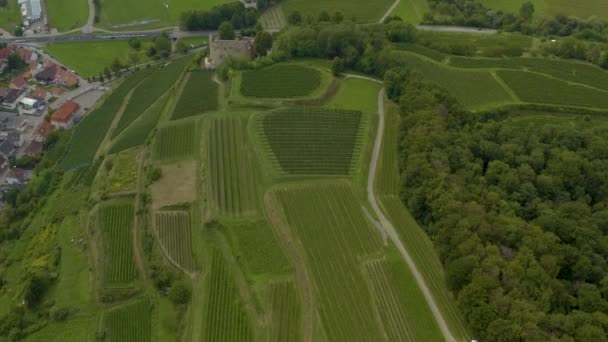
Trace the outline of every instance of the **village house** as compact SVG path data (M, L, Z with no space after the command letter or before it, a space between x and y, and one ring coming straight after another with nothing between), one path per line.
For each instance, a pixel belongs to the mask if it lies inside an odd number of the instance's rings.
M17 108L18 103L22 96L24 92L22 90L16 89L9 89L6 95L1 98L0 99L0 106L9 109L13 110Z
M33 171L20 168L12 168L9 172L5 180L5 184L10 185L23 184L27 184L27 183L31 177L31 172Z
M42 88L38 88L33 90L29 93L29 97L42 101L46 101L50 99L50 93L44 89Z
M219 39L219 36L214 37L210 34L210 51L209 56L205 60L205 66L208 68L215 68L223 63L227 59L230 57L248 60L254 59L254 40L253 38L237 36L234 40L223 40Z
M63 94L65 92L59 87L56 86L50 89L50 91L52 96L57 97Z
M43 150L43 143L34 140L30 142L30 143L26 148L24 152L25 155L31 156L35 156L40 154Z
M78 118L77 114L80 108L80 105L74 101L69 100L65 103L54 112L51 117L51 123L55 128L60 129L68 129L72 127L76 122Z
M26 63L30 63L37 60L38 56L36 52L30 49L26 48L22 48L18 50L17 51L18 54Z
M0 60L5 60L14 52L14 48L12 47L6 47L1 49L0 50Z
M42 19L42 7L41 0L18 0L18 4L20 5L23 22L24 27L28 27L34 23Z
M18 106L20 114L34 115L38 115L42 114L42 110L44 109L44 102L41 100L29 97L23 97L19 102L19 106Z
M13 78L9 86L9 88L14 89L23 89L26 85L27 82L23 76L19 76L14 78Z
M33 136L33 140L41 143L45 141L50 133L52 132L53 128L53 127L49 121L43 120L38 126L35 131Z
M61 85L67 87L73 87L79 84L78 77L69 71L64 67L58 65L52 62L48 61L44 63L42 70L36 73L35 77L38 82L44 85L56 84Z

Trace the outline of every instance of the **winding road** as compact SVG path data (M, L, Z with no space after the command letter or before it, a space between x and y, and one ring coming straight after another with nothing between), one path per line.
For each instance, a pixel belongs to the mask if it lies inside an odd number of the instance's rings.
M385 118L384 104L385 88L382 88L378 94L378 113L379 119L378 124L378 128L370 162L367 187L368 200L386 234L395 245L406 263L410 269L429 306L445 340L448 342L458 342L451 333L446 322L427 285L424 279L410 255L400 239L394 227L388 218L384 215L377 202L374 185L384 132ZM345 78L358 78L382 84L382 82L373 78L363 76L347 74Z

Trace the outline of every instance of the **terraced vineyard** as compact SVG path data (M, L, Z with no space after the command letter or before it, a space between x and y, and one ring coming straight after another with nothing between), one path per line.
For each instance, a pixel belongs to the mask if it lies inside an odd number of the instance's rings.
M190 218L187 212L158 212L155 216L155 232L161 246L170 259L179 266L189 271L195 270L195 264L192 252L192 243L190 222Z
M252 70L243 72L240 89L241 93L246 96L266 98L287 98L311 95L310 94L321 85L321 75L320 71L309 67L293 64L279 64L269 67Z
M122 305L118 307L110 309L103 314L102 321L102 325L105 333L105 337L104 341L113 342L121 342L125 341L134 342L148 342L152 341L152 321L151 314L153 307L151 300L145 297L128 304Z
M501 70L496 73L517 95L524 102L558 105L603 108L608 108L608 92L570 83L545 76L523 71L505 70Z
M78 125L70 142L69 148L65 155L61 160L60 165L63 169L67 170L86 165L92 161L112 122L115 116L121 107L128 93L148 76L155 69L151 68L138 71L127 77L110 95L103 103L100 107L87 114L86 118Z
M270 155L275 166L280 168L285 174L292 175L300 174L323 175L349 175L357 163L360 147L362 130L366 125L366 117L357 111L305 108L292 108L274 111L262 116L257 124L259 132L264 140L266 152Z
M125 129L147 109L163 96L177 81L180 77L184 68L189 61L188 57L171 62L152 74L149 78L145 79L134 91L115 129L112 134L112 138L116 136Z
M283 341L296 341L300 340L300 322L301 316L298 295L293 281L281 281L283 282L272 283L269 287L270 302L272 310L272 321L271 326L270 341L282 342Z
M190 73L188 80L182 92L172 115L172 119L179 119L211 111L217 110L218 106L218 84L212 80L213 72L205 70L206 71L195 71Z
M284 273L291 270L291 266L273 228L266 220L260 219L254 221L229 224L229 236L233 246L233 250L237 253L237 257L241 259L251 273L256 274L272 273L277 274Z
M316 18L321 11L327 11L330 15L337 11L342 13L345 19L354 19L358 22L367 23L377 22L385 13L389 9L393 2L389 0L368 1L364 0L288 0L282 3L284 12L287 16L294 11L299 11L304 18L309 14Z
M212 252L210 275L208 279L207 292L208 297L206 303L204 316L205 321L203 326L204 336L203 340L210 342L222 341L231 342L244 342L253 340L253 331L239 292L220 251L215 248Z
M257 210L257 162L245 143L244 138L246 132L240 117L224 117L222 118L214 118L211 124L208 143L209 149L209 164L211 180L210 184L212 197L217 207L222 213L230 215L253 213Z
M178 160L193 157L198 148L197 129L197 121L185 121L177 124L173 124L159 128L153 146L153 158L162 161L167 161Z
M481 70L472 70L448 68L431 60L409 52L403 51L395 51L392 56L395 63L401 67L408 68L414 71L422 77L438 84L446 89L451 93L466 106L474 108L516 102L494 77L493 78L489 71Z
M274 192L282 207L289 227L302 243L308 267L319 293L317 297L321 319L329 340L336 341L373 341L381 339L382 333L377 321L369 318L374 316L372 299L367 287L359 260L380 250L382 246L381 236L368 222L362 212L352 188L344 183L327 183L288 186ZM348 286L343 282L348 278Z
M103 244L103 250L104 254L102 263L104 284L109 287L114 287L127 286L137 278L137 272L133 257L132 233L134 216L134 210L132 202L122 201L117 201L113 202L107 202L100 205L97 214L97 224L101 233Z
M280 29L286 26L286 21L285 16L281 10L280 6L274 6L269 8L263 12L260 18L260 21L265 29Z

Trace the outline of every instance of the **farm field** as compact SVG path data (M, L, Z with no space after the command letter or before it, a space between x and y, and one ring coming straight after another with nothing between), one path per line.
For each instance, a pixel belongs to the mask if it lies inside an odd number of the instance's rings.
M316 18L321 11L326 11L331 15L336 11L341 12L346 20L355 18L357 22L366 23L378 22L388 10L394 1L388 0L369 1L363 0L287 0L282 5L284 13L287 16L294 11L299 11L304 17L309 14Z
M43 49L50 55L59 60L65 65L79 73L79 75L85 78L99 75L105 67L109 66L116 57L124 64L127 64L129 60L129 54L134 53L139 56L139 63L146 63L150 58L146 56L145 51L150 42L149 40L142 41L142 46L139 51L133 50L129 45L127 40L106 40L101 42L92 41L86 42L63 42L48 44ZM88 12L88 6L85 0L79 0L85 3Z
M280 29L286 26L286 20L285 15L282 10L280 6L272 6L263 12L260 18L261 23L265 29Z
M211 252L211 268L207 283L207 303L204 308L204 319L203 328L204 334L203 341L210 341L244 342L253 340L253 329L242 299L239 295L237 287L228 267L220 251L216 249Z
M282 342L283 341L298 341L300 338L300 323L301 317L299 301L296 289L292 281L282 281L269 285L269 294L272 311L271 336L270 341Z
M169 125L159 128L155 140L154 140L152 153L154 159L162 161L169 161L189 158L194 156L194 154L198 149L197 145L198 141L197 136L197 121L188 120L190 121L181 121L178 123Z
M180 119L218 109L218 100L219 92L218 84L212 81L213 73L209 71L194 71L189 74L188 80L182 92L172 115L172 119Z
M496 73L517 95L524 102L549 104L556 105L588 107L601 108L608 108L608 92L598 90L584 86L571 84L567 82L524 71L501 70Z
M151 312L153 309L153 304L149 298L145 297L133 302L110 309L103 314L102 320L102 324L105 334L105 341L117 341L147 342L152 340L152 325Z
M243 72L240 87L240 91L242 95L246 96L266 98L281 98L302 97L311 95L315 90L321 86L321 72L312 68L295 64L279 64L269 67Z
M93 161L94 157L108 130L115 116L121 107L129 91L149 75L154 69L143 69L134 73L125 79L119 86L115 88L105 100L101 106L88 113L84 119L77 126L72 136L68 150L60 162L60 166L65 170L76 168L88 164Z
M532 47L534 39L532 37L517 33L510 33L502 32L494 35L431 31L419 30L417 37L417 43L421 45L448 53L452 53L462 55L492 57L500 57L504 55L513 56L518 56Z
M179 212L157 212L155 215L155 228L157 239L165 252L172 262L189 271L194 271L195 265L192 253L192 246L191 235L190 218L187 212Z
M111 153L116 153L127 149L133 147L141 145L145 143L147 138L156 126L167 104L167 97L165 97L160 99L156 102L143 113L120 134L115 138L109 151Z
M189 58L182 58L162 67L157 71L153 73L135 88L121 117L111 137L115 137L126 128L146 110L162 97L177 81L181 76L182 72L189 61Z
M209 149L208 154L209 158L208 162L210 174L210 191L214 204L221 213L227 215L251 214L256 212L258 207L257 202L258 193L257 184L257 160L247 146L245 140L246 132L241 118L233 116L229 117L215 118L211 121L208 140Z
M124 1L114 0L103 0L101 3L100 24L105 28L116 30L128 30L145 28L164 27L178 24L181 14L186 11L191 10L205 10L217 5L230 2L226 0L206 0L202 1L188 0L167 0L163 2L151 3L145 6L141 6L141 3L135 0L128 0Z
M122 287L127 286L136 279L137 275L133 254L132 233L134 214L133 204L125 201L121 202L108 202L101 204L98 210L96 220L101 234L103 253L103 261L100 265L103 269L103 275L104 285L110 287Z
M53 322L25 339L26 342L37 342L60 341L89 341L94 339L94 333L97 328L97 320L95 316L80 316L61 322Z
M85 25L88 19L89 9L87 0L54 0L48 2L46 6L50 26L61 32L79 28ZM69 16L65 14L69 12Z
M263 219L242 221L226 222L228 229L228 236L234 251L238 253L236 257L242 259L248 271L254 274L262 274L269 273L280 274L291 270L291 266L280 243L273 226Z
M361 112L334 109L294 108L273 111L262 116L257 123L259 134L263 136L266 151L272 160L274 165L287 175L349 175L357 163L358 152L360 148L362 130L366 125L366 117Z
M537 17L544 15L550 16L559 15L575 16L584 19L592 16L596 16L604 19L608 18L608 3L596 0L581 0L577 1L559 0L533 0L536 12L535 16ZM514 13L518 13L520 6L525 2L524 0L512 1L488 0L481 0L485 5L490 8Z
M381 87L380 84L357 78L348 78L341 81L339 91L324 105L325 107L349 110L359 110L367 114L371 114L375 115L377 112L377 94Z
M404 67L413 69L416 73L422 77L438 84L446 89L466 106L470 108L477 108L504 104L516 102L505 88L486 70L477 70L449 68L418 55L403 51L396 51L393 56L395 64Z

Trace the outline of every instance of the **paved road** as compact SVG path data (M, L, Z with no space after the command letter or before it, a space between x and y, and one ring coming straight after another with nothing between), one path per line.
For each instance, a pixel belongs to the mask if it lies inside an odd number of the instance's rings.
M143 31L121 32L102 34L61 35L50 35L31 37L17 37L6 39L4 40L11 43L23 44L30 43L30 44L39 43L69 42L84 41L98 41L136 38L144 39L157 37L167 29L161 29L163 30ZM176 38L209 36L209 34L213 34L217 31L207 31L185 32L177 31L170 33L170 37Z
M371 205L387 235L395 245L412 272L435 318L445 340L449 342L455 342L457 341L450 332L448 326L420 272L399 237L393 225L383 213L380 208L376 199L374 186L377 168L384 131L384 102L385 90L383 87L378 94L378 113L379 117L378 128L370 163L367 191L368 195L368 200ZM382 83L381 81L369 77L354 75L346 75L346 77L365 79L373 82Z
M493 29L489 29L472 27L456 26L434 25L419 25L416 27L420 30L431 31L445 32L466 33L489 34L495 34L499 31Z

